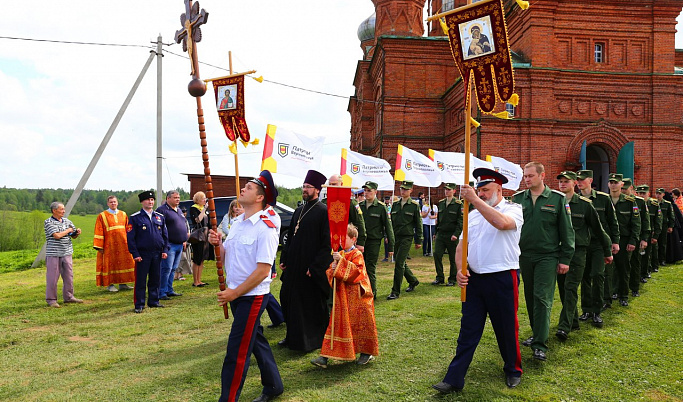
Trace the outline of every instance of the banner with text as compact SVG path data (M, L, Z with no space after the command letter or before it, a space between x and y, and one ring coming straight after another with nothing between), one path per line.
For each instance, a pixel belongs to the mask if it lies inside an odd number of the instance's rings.
M465 162L465 154L463 153L437 151L429 148L429 158L434 161L438 170L441 174L442 181L446 183L454 183L458 185L465 184L464 180ZM493 169L493 164L489 162L479 159L470 153L470 167L469 178L474 181L472 173L474 169L482 167L485 168Z
M517 164L508 161L503 158L487 155L487 161L490 161L493 165L494 170L497 171L507 177L509 181L503 185L503 188L513 190L515 191L518 190L523 177L523 169Z
M345 186L356 187L362 187L368 181L372 181L378 184L378 190L386 190L390 191L394 189L394 180L390 172L391 166L386 160L365 155L343 148L342 151L340 172L343 177L343 182Z
M410 149L399 144L397 151L396 163L394 179L397 181L412 181L415 185L427 187L438 187L442 182L440 172L433 161L426 156Z
M310 137L280 128L274 125L269 124L267 127L262 160L261 170L268 170L272 173L278 173L296 176L303 176L308 170L312 169L316 170L320 167L322 156L324 137Z

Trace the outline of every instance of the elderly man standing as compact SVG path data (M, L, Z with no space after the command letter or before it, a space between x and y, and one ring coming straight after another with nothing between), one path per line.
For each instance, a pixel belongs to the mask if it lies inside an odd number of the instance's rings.
M474 189L466 185L461 188L461 194L475 209L470 213L468 223L468 243L459 242L456 250L457 282L461 288L467 287L466 300L462 305L461 326L455 355L442 382L432 386L441 393L457 392L463 390L466 374L485 327L487 314L490 318L504 364L503 369L508 387L513 388L520 384L522 372L518 335L518 321L517 317L520 249L519 244L520 235L524 221L522 207L518 204L503 199L502 186L508 179L498 172L484 168L478 168L472 173L477 179L478 198ZM468 249L468 270L466 276L461 272L463 247Z
M159 300L169 300L171 297L182 296L182 294L174 292L173 283L176 270L180 262L182 253L185 247L188 238L187 225L186 219L179 207L180 199L179 191L172 190L167 193L166 199L166 203L160 206L156 211L164 216L168 235L169 249L167 258L161 261L161 268L159 294Z
M49 307L59 308L61 306L57 302L57 285L60 275L64 284L62 293L64 303L82 303L83 301L74 297L73 276L73 265L72 260L73 248L71 239L77 237L81 234L81 229L77 228L70 220L64 217L65 213L65 209L64 205L58 202L53 202L51 205L52 216L44 221L44 227L46 238L46 301Z
M135 313L141 313L145 307L146 286L149 294L147 305L152 308L164 307L159 301L160 267L161 260L167 258L168 238L164 215L154 211L154 192L146 191L137 195L142 205L141 210L131 215L127 229L128 248L136 263L135 273L136 275L134 295Z
M522 343L525 346L530 346L533 351L533 358L544 362L547 358L550 317L554 296L557 274L565 274L569 269L569 264L574 253L574 233L571 223L571 212L564 194L550 188L544 184L545 173L544 166L537 162L530 162L524 166L524 180L528 188L513 195L512 200L522 205L524 216L524 224L522 228L520 243L521 252L520 264L524 287L527 310L533 335Z
M120 290L128 290L133 289L126 284L135 282L135 263L127 247L126 227L128 223L128 217L126 213L117 209L118 205L117 197L112 195L107 198L108 209L99 214L96 220L95 227L93 246L97 251L96 272L96 286L107 286L110 292L116 292ZM117 290L115 284L120 284Z
M287 327L286 337L279 345L306 352L321 348L323 340L329 321L329 309L327 301L330 293L330 286L325 272L332 261L329 224L326 206L318 199L321 189L326 180L325 176L314 170L309 170L302 186L302 198L305 204L296 209L291 219L286 242L282 250L280 262L282 286L280 292L280 300Z

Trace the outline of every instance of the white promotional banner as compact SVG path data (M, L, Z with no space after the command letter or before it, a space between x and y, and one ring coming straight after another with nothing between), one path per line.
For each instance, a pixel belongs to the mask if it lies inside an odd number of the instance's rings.
M271 171L271 173L277 173L296 176L300 176L310 169L318 170L321 164L324 139L326 137L321 136L317 137L311 137L280 128L269 124L267 127L261 169Z
M343 177L343 184L346 186L361 188L367 181L372 181L378 184L378 190L386 190L390 191L394 189L394 180L390 172L391 166L386 160L365 155L343 148L341 158L341 167L340 172Z
M433 160L441 174L442 181L446 183L454 183L458 185L462 185L466 183L464 181L465 159L465 154L463 153L447 152L437 151L430 149L429 152L430 159ZM476 181L472 174L473 170L481 167L486 168L493 169L493 165L489 162L480 159L471 154L470 155L470 168L469 177L471 181Z
M493 164L494 169L508 178L508 183L504 184L503 188L515 191L519 189L520 184L523 178L523 170L520 165L510 162L503 158L488 155L486 159Z
M396 161L396 166L394 178L397 181L412 181L415 185L427 187L438 187L442 182L440 172L433 161L426 156L401 145L398 145Z

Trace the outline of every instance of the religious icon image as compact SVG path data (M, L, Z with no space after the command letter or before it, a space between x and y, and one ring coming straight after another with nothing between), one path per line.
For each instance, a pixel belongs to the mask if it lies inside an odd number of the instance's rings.
M490 54L495 52L495 47L494 42L489 38L493 38L490 18L488 15L481 18L461 23L458 26L463 43L462 51L464 61L473 58Z
M219 87L218 91L220 98L217 104L217 110L232 110L236 108L237 84L232 84Z

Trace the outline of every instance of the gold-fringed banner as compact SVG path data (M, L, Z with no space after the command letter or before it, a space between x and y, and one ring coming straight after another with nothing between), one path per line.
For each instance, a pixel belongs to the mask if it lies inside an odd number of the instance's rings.
M238 138L245 142L250 142L250 136L246 122L245 117L244 86L244 75L238 75L212 80L215 95L217 111L222 125L229 140L234 141Z
M473 74L475 91L479 107L484 113L491 113L499 100L505 102L513 96L514 90L514 80L512 64L509 47L502 0L485 0L457 9L450 13L443 15L453 56L457 66L463 78L465 89L469 88L468 84Z

